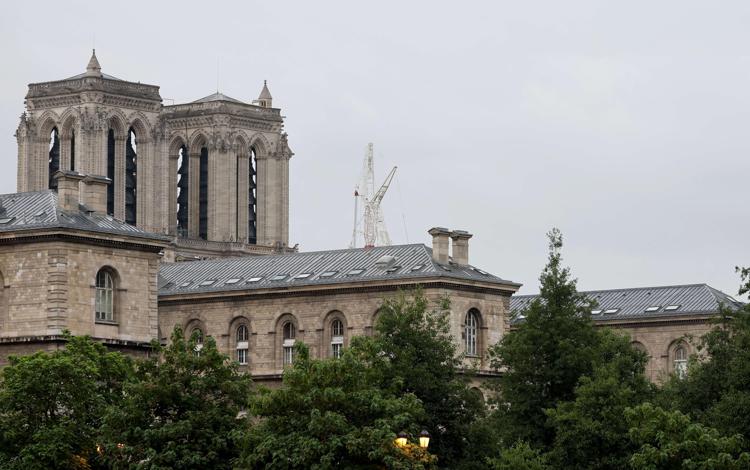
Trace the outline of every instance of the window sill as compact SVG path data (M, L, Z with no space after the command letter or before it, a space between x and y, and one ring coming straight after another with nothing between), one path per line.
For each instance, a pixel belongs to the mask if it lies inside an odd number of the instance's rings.
M107 320L97 319L96 321L95 319L95 324L99 324L115 326L119 326L119 322L112 320Z

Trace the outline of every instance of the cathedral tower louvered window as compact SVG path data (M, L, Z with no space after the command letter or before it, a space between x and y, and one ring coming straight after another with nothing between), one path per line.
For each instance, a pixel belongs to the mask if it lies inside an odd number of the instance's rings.
M135 225L137 218L137 137L133 128L129 128L128 135L126 140L125 165L126 174L125 177L125 222L129 224Z
M54 175L60 168L60 142L59 133L57 127L54 127L51 132L50 139L49 159L48 163L49 167L49 188L56 190L57 188L57 182L54 177Z
M177 183L177 234L181 237L188 237L189 210L189 160L187 147L184 145L179 149Z
M200 175L199 192L199 237L205 240L208 238L208 176L209 172L208 167L208 149L204 147L201 148L199 168Z
M71 171L75 171L75 131L71 131L70 146L70 169Z
M114 130L110 129L108 133L107 154L107 177L112 181L107 187L107 213L110 215L114 215L114 199L116 182L115 179L115 137Z
M248 197L248 244L257 244L257 161L257 157L255 149L251 148L248 165L249 168L248 183L249 192Z

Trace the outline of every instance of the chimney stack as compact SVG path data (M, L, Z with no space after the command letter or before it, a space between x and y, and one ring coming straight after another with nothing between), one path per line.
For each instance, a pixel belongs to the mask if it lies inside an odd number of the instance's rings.
M449 239L451 232L447 228L441 227L433 227L428 232L433 238L432 249L433 247L433 259L438 262L444 264L448 264L449 258Z
M68 211L78 211L78 207L80 199L80 183L85 177L84 175L73 171L57 171L53 176L57 182L58 206L60 209Z
M82 194L81 201L89 209L97 213L107 214L107 188L111 181L109 178L103 176L93 175L87 175L83 180Z
M453 242L452 247L453 262L460 265L469 265L469 246L468 241L474 235L462 230L455 230L451 232L450 236Z

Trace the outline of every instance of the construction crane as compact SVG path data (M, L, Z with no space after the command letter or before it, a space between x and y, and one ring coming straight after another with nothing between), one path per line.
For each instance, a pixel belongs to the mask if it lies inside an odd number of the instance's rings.
M369 142L365 156L360 181L354 192L355 203L354 208L354 224L350 248L356 248L359 235L362 234L365 248L390 245L391 241L386 228L382 209L380 205L394 177L397 167L393 167L376 193L374 189L374 167L373 144ZM362 211L360 215L360 198L361 199Z

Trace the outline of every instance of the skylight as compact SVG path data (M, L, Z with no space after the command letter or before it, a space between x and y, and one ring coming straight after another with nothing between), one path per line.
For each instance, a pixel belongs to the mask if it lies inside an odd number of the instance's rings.
M263 277L252 277L245 282L248 283L253 283L258 282L263 279L261 278Z
M163 286L162 289L170 289L174 287L175 286L174 282L169 282Z
M232 278L224 282L225 285L230 285L235 284L241 281L241 278Z
M680 305L669 305L664 308L665 311L674 311L678 309L679 309Z
M386 273L393 273L399 270L403 266L397 265L395 266L393 266L387 269L386 268Z
M333 270L331 271L326 271L319 275L321 276L318 277L323 278L327 278L332 277L338 273L338 271Z
M604 312L604 314L613 314L617 313L620 309L618 308L609 308L611 309L606 309Z
M304 272L295 276L294 279L305 279L310 277L314 273L310 272Z
M602 313L604 311L601 309L595 309L591 311L592 316L593 315L598 315Z
M185 281L179 285L179 288L185 288L191 285L192 283L192 281Z
M268 279L271 281L280 281L286 279L288 276L288 274L278 274Z
M660 306L650 306L645 309L645 312L655 312L659 310L660 308Z
M10 217L8 218L1 218L0 220L0 224L7 224L14 220L14 217Z
M361 273L365 272L365 269L361 268L356 268L347 272L347 276L353 276L363 274Z
M420 264L411 268L411 271L417 271L421 270L424 266L425 265Z
M200 283L199 286L210 286L214 284L218 280L214 279L207 279L209 280L205 280Z

